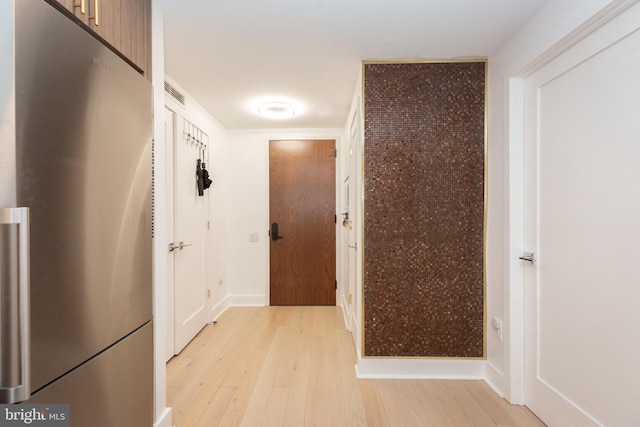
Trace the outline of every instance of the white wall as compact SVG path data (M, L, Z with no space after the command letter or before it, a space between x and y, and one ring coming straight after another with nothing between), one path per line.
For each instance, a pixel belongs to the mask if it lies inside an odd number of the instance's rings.
M229 292L228 287L228 227L229 211L227 202L230 183L228 177L227 160L229 156L227 151L228 145L228 137L224 128L215 121L210 128L209 158L207 164L207 169L213 182L209 190L209 200L208 217L211 227L208 233L207 245L205 279L208 287L211 291L210 307L211 311L210 320L215 320L221 313L224 301Z
M227 139L226 179L229 183L229 191L225 200L228 207L228 255L229 305L268 305L269 263L269 243L268 234L269 227L268 194L269 190L268 177L268 140L273 139L336 139L338 146L345 137L344 129L298 129L292 130L282 129L280 130L261 130L229 131ZM259 242L249 242L249 236L252 232L259 234Z
M488 107L488 147L489 183L487 250L487 319L496 316L504 320L504 342L497 340L493 335L491 328L487 326L487 381L499 392L503 394L513 403L523 403L523 353L524 349L523 332L523 313L522 264L517 258L522 252L522 217L511 213L520 211L522 202L522 183L515 171L521 169L522 118L518 88L521 83L519 79L535 68L537 64L559 53L557 49L581 27L589 26L589 19L604 8L626 2L606 0L563 0L550 2L508 42L489 58Z

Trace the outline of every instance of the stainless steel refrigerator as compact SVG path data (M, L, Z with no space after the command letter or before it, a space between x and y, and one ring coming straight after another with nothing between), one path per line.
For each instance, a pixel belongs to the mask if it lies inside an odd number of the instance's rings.
M0 157L0 403L25 403L69 404L71 426L143 427L153 425L152 244L151 191L152 157L152 96L150 83L122 59L48 3L41 0L14 0L14 71L12 92L1 123Z

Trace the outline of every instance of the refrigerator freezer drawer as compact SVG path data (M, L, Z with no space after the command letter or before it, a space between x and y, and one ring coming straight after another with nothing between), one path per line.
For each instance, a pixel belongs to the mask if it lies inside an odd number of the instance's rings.
M33 395L26 403L43 404L69 404L71 427L91 426L96 427L144 427L153 425L153 323L150 321L139 329L102 353Z

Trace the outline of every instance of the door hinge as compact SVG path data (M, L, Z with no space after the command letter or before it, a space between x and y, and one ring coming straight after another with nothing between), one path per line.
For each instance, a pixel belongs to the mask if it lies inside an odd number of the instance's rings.
M334 149L334 157L337 158L337 149L338 148Z
M334 215L334 223L338 224L337 223L337 215Z
M209 288L207 291L207 298L210 298L211 296L211 292Z
M337 291L338 284L337 283L337 279L335 282L335 288Z

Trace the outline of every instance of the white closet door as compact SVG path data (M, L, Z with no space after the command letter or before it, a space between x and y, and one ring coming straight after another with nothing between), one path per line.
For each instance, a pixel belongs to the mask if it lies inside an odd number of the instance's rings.
M535 263L525 263L525 403L549 426L640 426L640 336L638 330L640 321L640 118L640 4L636 4L528 78L525 96L525 251L534 253Z
M351 120L348 160L349 179L347 183L347 188L349 216L351 221L348 233L348 257L349 273L348 277L349 283L349 318L348 323L356 348L359 348L360 337L357 325L358 314L360 310L361 298L361 291L358 285L358 278L359 258L362 249L358 243L358 231L362 226L360 220L360 199L361 195L359 191L362 184L362 176L359 171L361 136L360 110L357 107Z
M173 244L178 247L172 251L174 262L174 354L178 354L207 323L207 298L204 277L204 236L206 232L206 211L205 202L208 196L198 196L196 181L196 167L199 151L195 145L185 139L184 135L193 131L185 128L185 122L179 117L177 123L177 135L174 146L174 227Z

